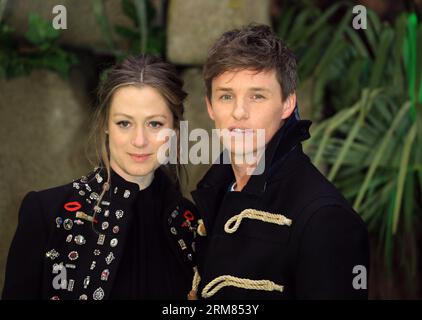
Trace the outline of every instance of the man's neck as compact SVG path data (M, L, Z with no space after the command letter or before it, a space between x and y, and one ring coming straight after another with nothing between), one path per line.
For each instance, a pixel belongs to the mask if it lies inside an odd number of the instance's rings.
M250 165L244 164L239 165L235 164L232 163L232 168L235 178L236 182L235 186L234 191L241 191L247 183L249 181L250 175L249 173L248 175L248 168L250 168Z
M253 154L248 154L249 158L245 155L236 157L236 154L231 154L231 165L235 178L236 182L235 186L234 191L242 191L242 190L248 182L252 174L253 175L256 168L262 157L265 152L265 147L257 152L256 150ZM247 159L254 159L248 163Z
M258 158L256 163L251 164L245 163L238 164L232 159L231 165L235 178L235 186L234 191L241 191L245 187L254 171L257 166L259 160Z

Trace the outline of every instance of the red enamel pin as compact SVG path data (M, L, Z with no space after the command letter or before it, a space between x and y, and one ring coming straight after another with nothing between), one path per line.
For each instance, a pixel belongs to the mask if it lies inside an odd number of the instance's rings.
M64 208L68 211L73 212L78 210L82 207L80 203L76 201L72 201L74 202L69 202L65 204L64 203Z
M186 210L183 215L186 220L190 221L194 220L194 216L192 212L188 210Z
M183 222L181 226L184 227L190 227L191 224L190 221L194 220L194 216L192 212L188 210L186 210L183 215L186 220L187 221Z

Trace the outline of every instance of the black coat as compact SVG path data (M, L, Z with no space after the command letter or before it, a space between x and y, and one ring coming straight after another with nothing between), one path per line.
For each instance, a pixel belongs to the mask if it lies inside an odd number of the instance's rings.
M362 286L365 275L361 266L368 268L369 250L367 229L360 217L336 189L311 163L309 159L302 151L301 141L309 137L310 121L298 121L292 117L276 134L267 146L265 160L266 166L263 175L252 175L242 192L228 192L228 188L234 180L233 172L230 164L214 164L200 182L192 195L205 224L207 235L198 240L198 266L201 277L199 292L203 298L224 299L367 299L367 290L365 284ZM243 217L236 232L230 233L225 231L224 226L229 219L248 208L264 211L264 215L272 214L283 215L292 223L281 225ZM226 281L212 296L204 296L203 288L212 281L221 276L232 276L232 282ZM259 286L249 290L237 284L238 278L254 280L263 280L270 286L264 290ZM359 279L360 289L355 289L353 285L355 276L364 277ZM274 288L272 284L283 286Z
M96 216L95 230L105 236L103 240L94 230L92 223L82 218L77 219L76 212L81 211L93 216L95 202L102 189L105 179L101 172L95 172L90 175L63 186L38 192L29 192L22 203L19 215L19 223L9 251L4 288L2 295L2 299L109 299L124 250L134 245L125 241L128 236L135 209L134 202L139 188L137 184L128 182L112 172L111 187L102 200L100 206L101 211ZM153 183L159 187L154 196L154 201L160 204L160 225L156 231L162 235L169 249L162 254L167 253L168 265L156 267L171 269L173 283L165 285L171 291L163 293L163 298L186 299L191 287L195 260L194 251L194 233L189 225L193 226L197 219L195 209L189 201L183 198L161 169L157 169ZM53 286L53 280L63 271L65 265L67 283L57 290ZM104 231L102 227L105 221L110 225ZM78 210L76 202L82 206ZM56 279L56 288L58 283L64 284ZM120 286L119 292L126 290Z

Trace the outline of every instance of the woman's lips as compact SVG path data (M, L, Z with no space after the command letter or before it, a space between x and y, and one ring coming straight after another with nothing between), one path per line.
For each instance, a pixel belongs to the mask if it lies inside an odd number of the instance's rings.
M147 160L151 155L152 154L129 154L133 161L134 160L136 162L143 162Z

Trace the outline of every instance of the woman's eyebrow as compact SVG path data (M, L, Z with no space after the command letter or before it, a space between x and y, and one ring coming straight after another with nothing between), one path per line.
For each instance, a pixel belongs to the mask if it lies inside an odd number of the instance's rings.
M147 116L146 118L147 120L155 117L161 117L167 119L167 116L162 114L155 114L153 115Z
M123 116L128 118L133 119L133 117L127 114L123 113L116 113L112 115L115 116Z
M161 117L167 119L167 116L162 114L152 114L154 115L150 115L145 118L146 119L148 120L149 119L156 117ZM116 113L112 115L115 116L122 116L132 119L134 119L134 117L130 115L123 113Z

